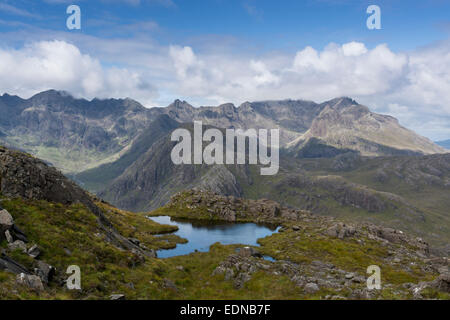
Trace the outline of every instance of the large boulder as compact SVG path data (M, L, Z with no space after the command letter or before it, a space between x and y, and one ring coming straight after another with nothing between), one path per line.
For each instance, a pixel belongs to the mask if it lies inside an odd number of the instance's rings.
M14 219L13 218L7 210L3 209L0 212L0 232L3 237L5 231L9 230L13 227L14 223Z
M37 292L40 292L44 290L44 287L41 279L39 276L26 274L25 273L21 273L17 275L16 280L18 284L25 286Z
M25 243L24 242L20 240L17 240L12 243L10 243L9 242L8 247L10 251L20 250L24 252L25 253L27 252L27 248Z
M331 237L336 237L341 239L354 236L356 233L356 228L353 226L347 224L341 223L337 223L329 228L326 233Z
M41 278L42 282L47 283L52 280L56 272L56 269L52 266L42 261L38 261L37 263L37 267L34 271L36 275L37 275Z
M450 272L445 272L439 276L433 281L431 282L431 286L441 291L445 292L450 293Z
M263 256L255 249L247 246L248 247L238 248L237 247L236 252L239 256L244 257L257 257L259 258Z

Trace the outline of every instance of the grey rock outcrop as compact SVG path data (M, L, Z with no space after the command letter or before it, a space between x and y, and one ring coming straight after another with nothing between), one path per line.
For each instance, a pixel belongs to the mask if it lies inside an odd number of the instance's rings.
M42 161L25 153L0 147L0 193L11 198L20 197L25 199L38 200L44 200L69 205L76 203L81 203L95 215L97 216L99 225L103 230L107 240L118 247L130 250L134 249L142 252L143 250L118 233L113 227L102 211L94 202L89 194L54 168L49 166ZM11 216L3 210L1 216L2 229L11 228L14 223Z
M22 273L21 273L17 275L16 280L18 284L25 286L37 292L45 291L44 290L44 286L40 277L39 276Z
M56 271L56 269L52 266L42 261L37 261L37 266L34 271L35 271L35 274L41 278L42 282L46 284L52 280L55 275Z
M9 230L13 227L14 223L14 219L13 218L7 210L3 209L1 210L0 211L0 231L1 235L3 235L5 231ZM1 183L1 179L0 181Z

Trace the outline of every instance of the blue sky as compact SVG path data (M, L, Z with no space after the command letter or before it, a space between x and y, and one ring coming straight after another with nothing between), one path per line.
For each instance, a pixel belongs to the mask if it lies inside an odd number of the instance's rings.
M25 0L0 0L0 79L0 93L7 92L27 97L41 90L52 87L65 90L82 97L133 97L148 107L166 105L176 98L182 98L196 105L232 102L237 105L248 100L299 98L321 101L342 95L352 96L375 111L394 115L404 125L434 139L450 138L450 0L413 1L279 0L103 0L96 1L54 0L37 1ZM75 3L81 7L81 30L67 30L66 25L66 7ZM368 30L366 9L373 3L381 8L381 30Z
M332 0L201 0L107 0L100 1L52 0L43 1L21 0L8 1L1 0L0 15L3 21L20 22L41 28L65 31L66 16L65 9L70 3L81 6L83 22L81 33L100 36L111 36L108 32L108 26L124 26L140 22L151 22L156 24L152 34L163 43L175 42L186 45L194 44L200 38L210 35L229 37L248 43L258 50L290 50L309 45L319 49L332 42L364 41L369 47L385 41L393 50L410 50L448 37L450 29L450 2L445 0L401 0L376 1ZM382 7L382 29L375 32L366 28L366 9L371 3ZM9 31L16 28L15 24L9 25L1 23L0 31Z

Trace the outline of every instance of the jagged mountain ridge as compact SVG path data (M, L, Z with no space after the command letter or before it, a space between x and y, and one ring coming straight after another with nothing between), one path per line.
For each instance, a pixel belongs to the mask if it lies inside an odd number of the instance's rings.
M419 238L412 237L399 230L368 224L347 223L336 219L320 217L301 210L287 208L271 200L247 200L196 190L182 192L172 198L169 205L151 213L210 220L272 222L280 227L280 231L258 241L259 246L213 244L207 252L196 252L173 259L156 259L155 250L168 249L187 240L167 233L177 231L177 226L160 225L143 216L119 210L89 195L54 169L30 155L1 147L0 152L0 232L0 299L183 299L268 298L287 299L384 299L394 297L400 299L448 299L449 288L448 258L433 255L427 243ZM366 269L371 264L383 266L383 290L368 291L366 287ZM67 290L69 267L75 263L82 272L81 290ZM274 257L275 261L263 260L263 255Z
M96 166L111 157L117 156L143 129L149 122L149 110L131 99L118 100L114 99L104 100L95 99L91 101L76 99L64 92L51 90L37 94L26 100L15 96L3 95L0 99L0 111L2 115L0 122L0 129L5 135L2 140L9 146L16 147L27 151L53 164L65 172L84 170L92 166Z
M35 95L28 99L5 94L0 97L0 140L3 144L29 152L55 165L64 172L77 173L118 159L158 116L165 114L177 122L183 123L201 120L205 124L221 128L240 128L244 129L279 128L281 145L287 147L295 152L300 149L313 137L328 145L338 148L347 148L358 151L365 155L422 154L445 152L445 150L428 140L400 126L394 118L373 113L349 98L338 98L319 104L311 101L293 100L246 102L236 108L233 104L224 104L217 107L194 107L185 101L176 100L167 107L147 109L133 99L94 99L90 101L83 99L77 99L65 92L50 90Z
M318 139L331 146L341 149L347 148L358 151L363 155L370 156L408 154L423 154L442 153L446 150L435 144L429 139L422 137L407 129L399 125L398 120L390 116L373 113L366 107L348 98L338 98L327 102L325 106L317 117L315 117L308 130L294 141L287 146L292 149L299 149L311 139Z

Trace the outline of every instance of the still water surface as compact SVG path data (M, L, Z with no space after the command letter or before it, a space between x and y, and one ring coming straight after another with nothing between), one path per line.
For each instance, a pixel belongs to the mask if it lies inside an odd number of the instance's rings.
M175 220L167 216L160 216L156 217L148 217L152 220L158 223L178 226L179 230L173 233L189 241L185 244L178 244L176 248L165 250L158 250L157 254L159 258L166 258L176 256L189 254L195 251L207 252L212 244L219 242L226 245L231 244L240 244L257 246L257 239L266 237L278 231L277 227L252 223L238 223L216 222L193 220Z

